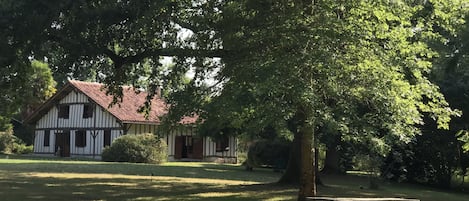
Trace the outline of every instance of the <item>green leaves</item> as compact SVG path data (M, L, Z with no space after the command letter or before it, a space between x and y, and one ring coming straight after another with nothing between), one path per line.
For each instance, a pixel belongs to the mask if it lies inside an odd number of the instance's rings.
M457 135L456 134L458 140L464 143L462 147L465 152L469 152L469 132L465 130L462 130L458 132Z
M450 117L457 114L450 107L435 85L427 79L438 54L432 48L434 44L441 44L448 35L455 35L456 27L465 22L462 17L468 13L461 1L334 1L330 0L313 2L284 1L280 2L247 0L239 1L168 1L146 1L133 2L121 1L93 2L64 1L56 4L40 2L33 4L44 9L37 21L25 17L28 10L36 11L27 4L10 2L1 7L6 13L23 13L15 16L15 22L26 19L37 33L20 35L25 33L23 26L13 27L2 24L6 31L2 36L14 46L2 41L1 46L11 47L24 55L31 55L35 58L47 57L55 73L78 78L93 77L97 80L106 82L113 93L118 95L122 84L148 85L149 90L163 84L174 86L166 95L176 116L198 113L205 118L227 118L219 121L232 127L261 127L290 119L300 108L304 108L317 125L341 125L345 134L366 130L377 135L382 129L405 140L418 132L414 125L423 124L422 115L427 112L436 120L440 128L447 128ZM164 69L159 62L160 56L174 56L175 66L170 70ZM194 78L185 83L180 82L189 70L196 72ZM212 87L203 80L212 75L217 85Z
M413 5L403 1L387 1L369 2L365 1L343 2L322 1L312 5L314 11L311 15L304 12L304 7L293 7L289 4L244 1L230 4L224 11L231 14L225 20L226 26L237 25L238 29L227 28L222 30L233 30L233 32L221 32L225 48L244 50L238 54L223 58L225 65L220 73L229 79L220 95L211 99L215 102L219 99L237 105L237 99L223 99L224 95L238 97L247 93L235 92L245 90L252 96L251 103L238 103L255 111L255 116L270 116L272 122L289 119L300 106L308 109L319 125L341 125L343 134L357 135L366 132L382 135L382 130L403 140L409 141L411 137L419 132L415 125L423 124L422 115L429 112L441 128L447 128L450 117L459 113L451 109L437 87L427 79L432 65L432 61L437 53L430 48L422 36L429 35L437 36L432 27L440 22L427 20L425 25L416 23L420 20L419 12L426 7ZM252 116L244 116L246 122L253 121ZM234 113L242 113L242 110L234 109ZM255 121L265 123L270 121Z

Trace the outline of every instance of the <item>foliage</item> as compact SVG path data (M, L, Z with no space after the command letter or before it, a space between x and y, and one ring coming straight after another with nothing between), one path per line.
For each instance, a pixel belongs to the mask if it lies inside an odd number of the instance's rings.
M14 143L12 149L12 153L19 154L28 154L33 153L33 149L34 149L33 145L27 145L24 143Z
M228 125L235 128L248 126L259 129L273 122L282 122L297 115L301 117L297 129L308 139L313 138L313 130L324 125L331 125L343 135L344 140L355 142L373 142L365 145L380 145L376 148L378 153L385 154L391 142L398 140L410 141L419 131L415 125L423 124L423 113L430 113L438 123L438 127L447 128L450 116L458 113L451 110L436 86L429 81L427 75L431 68L431 61L436 55L421 38L431 37L435 39L439 36L430 30L435 22L420 23L424 19L415 14L423 8L400 1L380 1L371 3L364 1L351 1L343 2L321 1L313 4L293 2L287 4L252 1L229 2L224 11L224 23L236 28L228 28L220 32L224 48L244 50L222 60L225 64L219 74L221 78L227 77L219 96L212 97L210 104L216 108L207 112L206 119L218 118L237 119ZM305 148L301 154L305 154L311 149ZM421 28L421 32L415 32L415 27ZM224 115L219 115L216 111L224 111ZM312 163L306 162L306 166Z
M422 129L424 134L417 136L415 140L408 144L398 144L394 145L393 150L390 155L386 158L382 171L384 176L391 179L399 181L408 181L422 183L443 188L451 188L451 179L458 169L466 169L465 165L466 156L462 153L460 145L457 138L451 130L447 131L435 130L430 121Z
M15 119L12 122L13 127L13 131L14 135L20 139L25 143L28 145L32 145L34 142L34 125L30 125L23 122L20 122Z
M15 136L10 132L0 132L0 152L7 153L21 154L25 154L32 153L33 151L33 146L31 145L27 145L20 139Z
M105 161L128 162L139 163L155 163L159 164L165 162L167 159L167 146L165 142L152 134L143 134L139 135L125 135L118 138L114 140L110 147L104 147L102 154L102 160Z
M290 145L287 141L279 139L274 140L262 139L264 140L259 140L253 143L249 148L247 155L248 157L246 163L251 167L272 167L275 169L285 169L288 161L289 153L290 149Z
M87 2L68 1L28 2L6 1L0 8L14 25L1 24L4 49L13 51L3 54L7 58L16 58L19 51L23 59L29 56L50 58L55 67L64 62L71 64L56 68L71 72L87 69L91 65L103 65L97 72L109 86L108 90L119 97L122 83L139 78L134 73L136 66L150 59L154 64L149 77L150 96L154 94L155 88L166 80L174 80L190 70L195 72L191 82L168 95L167 100L171 105L169 116L173 122L178 122L182 116L196 113L206 122L220 122L214 126L236 130L246 128L258 131L269 125L281 125L295 117L297 124L292 133L300 133L304 174L311 174L310 152L317 128L327 124L341 133L344 140L355 142L378 142L377 151L389 150L387 144L396 140L409 142L419 131L416 125L423 124L423 114L428 114L440 128L447 128L451 116L458 113L451 109L437 86L429 81L428 75L432 67L431 63L437 55L429 42L444 43L441 32L454 33L454 26L464 23L462 16L466 14L466 8L460 1L331 1L260 1L256 0L226 1L179 1L167 0L142 2L126 1ZM159 56L174 56L175 66L169 73L160 73ZM305 192L315 192L308 187L314 179L303 177L304 183L300 196L306 197ZM211 86L203 81L212 76L218 83ZM32 8L45 8L32 17ZM187 37L178 36L185 30ZM57 50L50 53L43 50Z
M12 145L14 141L14 137L11 133L7 132L0 132L0 152L9 153L11 151Z
M440 87L442 92L445 96L452 107L460 109L462 111L462 115L457 118L453 118L450 124L450 133L445 133L445 135L455 135L455 136L459 142L454 142L454 137L451 137L451 141L445 143L450 143L456 145L460 153L456 153L456 158L459 158L461 169L464 169L464 174L468 166L464 164L468 164L461 159L469 157L469 153L467 152L469 149L469 100L469 67L468 69L469 62L468 58L469 54L469 49L467 46L467 42L469 38L469 24L467 23L455 29L455 34L446 34L447 42L440 46L436 47L439 52L442 56L439 60L435 62L435 68L432 74L432 78ZM436 133L441 131L432 131ZM469 16L467 14L466 21Z
M2 106L0 110L0 130L4 129L5 125L10 123L10 119L16 114L18 119L24 119L30 114L42 103L54 94L56 90L55 87L56 83L53 79L51 70L49 68L48 64L37 60L29 60L22 63L16 64L21 66L20 69L9 66L0 71L2 79L1 84L3 86L0 90L1 95L0 98L0 103Z
M417 136L416 140L406 145L396 146L387 158L383 167L383 176L398 181L408 181L422 183L435 186L442 188L451 188L451 179L460 164L459 161L462 159L458 149L457 140L453 134L447 131L445 132L439 131L441 132L427 132L420 136Z
M26 113L26 115L36 108L50 97L55 94L56 90L55 85L56 87L56 83L53 78L51 70L47 63L36 60L31 60L31 69L29 72L30 74L28 79L28 83L30 87L23 95L25 100L24 104L28 107L24 109L23 113Z
M421 127L422 135L418 137L408 145L404 145L399 143L393 146L393 150L386 160L386 166L383 167L383 173L396 180L408 180L443 187L450 187L451 177L458 171L462 176L466 175L468 166L467 158L469 154L463 151L464 147L468 147L468 139L466 130L469 128L469 112L468 97L469 85L468 80L469 72L467 67L469 63L467 58L469 51L467 44L469 38L468 25L466 21L468 16L464 10L460 10L463 16L459 18L455 15L451 18L451 12L441 15L455 23L450 30L439 27L434 27L434 32L440 35L440 41L434 41L428 42L429 46L436 51L440 56L433 61L433 67L430 75L431 81L438 85L451 107L456 108L462 111L462 115L454 118L449 123L449 130L446 131L438 129L429 118L425 119L425 126ZM432 2L434 3L424 8L421 13L424 15L431 14L435 6L441 6L443 2ZM452 9L464 9L464 7Z

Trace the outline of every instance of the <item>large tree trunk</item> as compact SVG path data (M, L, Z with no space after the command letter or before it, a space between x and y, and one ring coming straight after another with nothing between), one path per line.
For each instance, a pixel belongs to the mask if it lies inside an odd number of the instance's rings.
M300 181L301 163L300 154L301 156L301 138L299 133L296 133L292 142L291 150L290 150L288 163L286 168L285 171L282 176L279 180L278 183L283 184L289 184L298 185ZM323 184L319 176L319 169L318 164L319 156L318 154L319 152L317 148L314 149L314 170L316 174L315 176L316 178L316 185L323 185Z
M301 167L300 159L301 149L301 136L299 132L294 132L294 137L290 151L288 162L286 169L284 173L278 182L282 184L299 184Z
M312 148L314 134L314 130L311 122L303 122L303 125L300 125L301 141L301 170L300 187L298 197L298 201L305 201L307 197L316 196L315 172L313 162L314 164L314 157L312 157Z

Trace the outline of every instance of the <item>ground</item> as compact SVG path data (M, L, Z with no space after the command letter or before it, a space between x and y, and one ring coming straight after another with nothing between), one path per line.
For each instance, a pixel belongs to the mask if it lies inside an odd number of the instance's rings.
M298 189L294 186L284 186L273 183L280 177L280 173L276 173L268 169L257 169L252 172L246 172L241 166L225 164L174 162L158 165L122 163L115 163L53 159L43 159L19 157L5 156L0 155L0 194L1 200L156 200L281 200L294 200ZM382 183L380 189L376 190L367 189L367 178L356 176L328 176L322 178L326 186L319 187L318 192L323 196L386 197L397 197L418 198L422 200L435 201L443 200L464 201L469 200L469 195L453 192L445 192L434 189L412 185L389 183Z

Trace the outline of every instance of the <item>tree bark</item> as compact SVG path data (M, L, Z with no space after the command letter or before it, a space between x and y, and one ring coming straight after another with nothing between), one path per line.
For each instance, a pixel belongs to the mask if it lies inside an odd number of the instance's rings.
M301 136L299 132L294 132L294 137L290 151L289 157L286 169L284 173L278 182L278 183L285 184L299 184L301 167L300 159L301 149Z
M301 139L301 170L300 187L297 201L305 201L307 197L316 196L315 172L313 167L314 159L312 156L312 154L314 131L312 124L312 122L303 122L300 127Z

